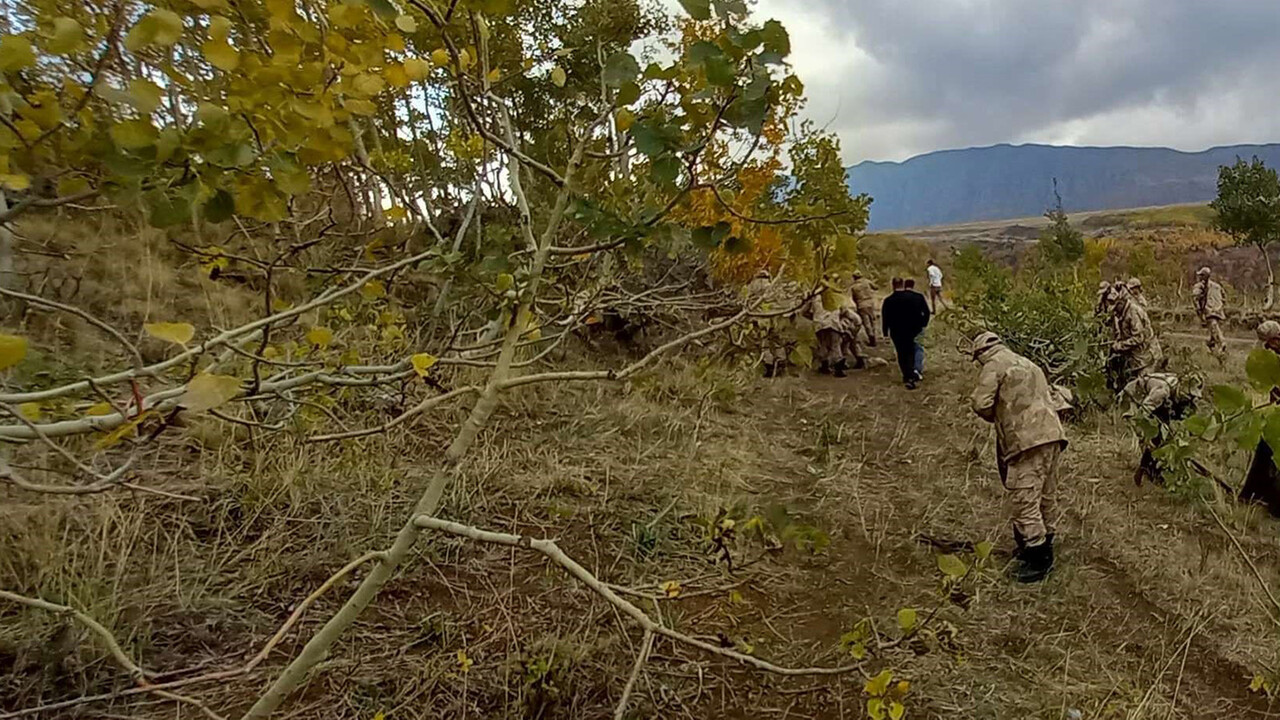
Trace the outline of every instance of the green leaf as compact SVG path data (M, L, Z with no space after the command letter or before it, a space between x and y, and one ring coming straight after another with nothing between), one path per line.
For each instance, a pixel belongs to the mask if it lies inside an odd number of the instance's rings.
M1261 435L1272 448L1280 448L1280 410L1272 410L1268 414L1262 429ZM1256 446L1256 439L1255 442L1246 447Z
M883 699L879 697L873 697L868 699L867 704L867 709L868 717L872 720L885 720L886 716Z
M640 70L637 60L628 52L619 52L610 56L605 62L602 74L605 84L611 87L617 88L627 83L633 82L639 76Z
M367 0L369 6L374 12L378 16L385 21L393 20L399 16L400 12L394 4L388 0Z
M968 570L968 566L960 559L954 555L950 554L939 554L936 559L939 570L948 576L957 579L964 576Z
M1247 376L1252 384L1261 391L1266 392L1275 387L1280 387L1280 355L1265 348L1257 348L1251 352L1247 358L1245 367Z
M724 251L731 254L743 254L749 252L754 244L750 239L735 235L726 238L722 245Z
M812 348L806 344L798 344L791 352L788 359L794 364L803 367L811 367L813 359Z
M1204 436L1210 425L1210 418L1205 415L1197 414L1186 419L1183 424L1184 428L1192 435L1197 437Z
M902 703L895 701L891 701L888 714L889 720L901 720L905 714L905 707Z
M975 546L975 556L981 561L983 561L990 557L993 547L992 543L989 541L980 541Z
M551 70L550 77L553 83L557 87L564 87L567 81L567 76L565 70L557 65Z
M253 145L246 141L228 141L204 154L204 157L210 164L225 168L238 168L247 166L257 158L257 152Z
M892 671L887 668L873 678L867 680L864 686L864 692L874 697L879 697L884 695L888 689L889 685L892 680Z
M682 166L682 164L679 159L671 155L664 155L653 160L650 169L650 176L656 184L667 186L674 185Z
M130 102L138 111L144 114L150 114L160 107L162 92L160 87L151 81L139 78L135 78L129 81L128 92Z
M236 397L241 392L241 383L239 379L231 376L217 375L201 373L189 382L183 395L179 398L179 402L186 411L196 413L216 408Z
M735 65L726 57L708 58L703 64L708 83L720 87L728 87L735 84Z
M495 290L500 293L506 291L512 287L514 283L514 277L509 273L500 273L495 280Z
M714 7L718 15L724 18L729 18L746 15L748 10L743 0L713 0Z
M1215 406L1223 415L1233 415L1241 412L1251 407L1251 403L1247 395L1239 388L1229 385L1216 385L1211 388L1211 395Z
M791 51L789 36L784 26L778 20L768 20L761 29L761 35L763 47L767 52L774 52L785 57Z
M900 628L904 633L909 632L916 626L917 618L917 611L913 608L902 608L897 612L897 617Z
M28 341L22 337L0 333L0 370L6 369L19 363L25 358L28 348Z
M652 157L659 155L666 150L666 140L663 133L649 121L644 121L633 124L631 132L637 151L647 156Z
M681 5L688 14L695 20L709 20L711 16L710 0L679 0Z
M118 147L128 150L140 149L154 144L158 136L158 131L148 120L142 119L121 122L110 127L109 134Z
M187 199L157 190L146 194L144 201L148 211L148 221L154 228L165 228L180 225L189 221L191 216L191 205Z
M50 53L58 55L64 55L72 53L80 48L84 39L84 31L74 18L66 17L59 17L54 19L51 32L45 46Z
M224 189L219 189L204 203L202 214L204 221L212 223L220 223L230 219L235 213L234 197Z
M619 88L615 98L615 101L618 106L623 106L630 105L639 99L641 92L639 85L634 82L627 82Z

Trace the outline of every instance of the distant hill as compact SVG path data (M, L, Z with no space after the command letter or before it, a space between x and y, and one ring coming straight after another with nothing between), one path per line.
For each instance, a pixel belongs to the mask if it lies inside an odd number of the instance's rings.
M1206 202L1216 197L1217 168L1240 157L1260 156L1269 166L1280 168L1280 144L1226 146L1193 153L1164 148L1112 147L1072 147L1006 144L988 147L934 152L899 162L866 161L846 169L850 191L872 195L870 229L904 228L1041 215L1053 202L1052 182L1056 176L1065 208L1070 212Z

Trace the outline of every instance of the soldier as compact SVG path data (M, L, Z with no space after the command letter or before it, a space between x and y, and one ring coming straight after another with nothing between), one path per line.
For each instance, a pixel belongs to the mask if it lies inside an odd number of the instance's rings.
M1095 307L1095 315L1102 317L1107 317L1111 315L1112 285L1107 280L1101 280L1099 285Z
M995 333L983 332L973 340L972 356L981 366L980 375L971 399L972 410L981 418L995 424L997 464L1012 507L1012 524L1019 564L1015 575L1020 582L1037 582L1047 575L1053 565L1053 545L1057 516L1056 483L1060 454L1067 443L1057 410L1061 403L1053 397L1044 373L1035 363L1007 348Z
M1141 281L1136 277L1131 277L1125 284L1132 301L1137 302L1145 311L1149 306L1148 301L1144 293Z
M805 315L814 322L816 327L816 339L815 358L819 363L819 372L823 374L833 374L837 377L846 377L847 366L842 353L843 338L845 326L842 321L840 309L828 310L823 302L823 292L812 296Z
M1125 285L1117 283L1114 301L1115 333L1112 350L1117 359L1122 361L1122 374L1116 384L1122 388L1128 381L1145 373L1159 369L1164 359L1160 343L1145 309L1131 298Z
M790 352L788 337L792 322L789 317L779 316L756 319L755 329L759 333L761 348L760 360L764 369L764 378L783 377ZM748 286L746 291L750 301L757 303L757 311L784 311L794 300L791 286L782 282L773 282L767 270L761 270Z
M866 362L861 350L859 337L862 333L864 326L859 313L853 306L842 306L839 311L841 329L841 358L847 366L849 358L853 359L852 369L862 369L866 367Z
M1207 345L1210 351L1221 358L1225 355L1225 341L1220 324L1225 318L1225 294L1221 285L1211 279L1211 268L1202 266L1197 273L1197 283L1193 286L1192 294L1196 312L1201 323L1208 331Z
M867 335L869 345L875 347L877 343L875 329L877 325L877 310L875 302L874 285L859 272L855 271L852 276L850 293L863 328Z
M1154 456L1154 452L1160 449L1168 440L1173 422L1183 419L1193 412L1198 394L1189 381L1185 381L1173 373L1151 372L1146 373L1131 381L1125 387L1122 394L1134 404L1134 409L1126 413L1127 418L1140 413L1152 419L1155 425L1142 433L1143 453L1133 478L1136 485L1141 486L1144 476L1157 484L1164 485L1163 474Z

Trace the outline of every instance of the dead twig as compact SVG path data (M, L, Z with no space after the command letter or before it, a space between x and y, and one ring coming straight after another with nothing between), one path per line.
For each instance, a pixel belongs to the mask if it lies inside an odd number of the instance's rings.
M641 649L638 655L631 674L625 686L621 697L616 707L614 714L615 720L620 720L624 718L630 696L652 648L654 636L653 631L645 630Z

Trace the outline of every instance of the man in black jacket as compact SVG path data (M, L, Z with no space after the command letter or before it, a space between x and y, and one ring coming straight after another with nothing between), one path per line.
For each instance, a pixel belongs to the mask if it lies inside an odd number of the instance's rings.
M882 319L883 333L892 339L905 386L913 390L921 379L919 369L923 362L923 351L917 341L919 334L927 327L930 317L928 302L923 295L906 287L902 278L893 278L893 293L885 299L882 306Z

